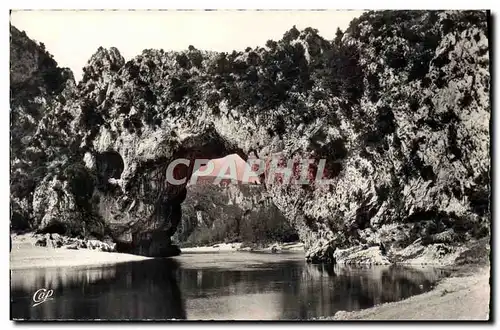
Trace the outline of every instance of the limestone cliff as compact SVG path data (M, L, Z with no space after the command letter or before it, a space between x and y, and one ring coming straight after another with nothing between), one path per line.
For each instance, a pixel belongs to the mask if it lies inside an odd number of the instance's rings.
M309 261L332 261L334 249L380 245L382 254L403 249L420 239L427 245L445 241L457 244L489 234L490 154L490 76L487 12L474 11L374 11L355 19L344 33L339 31L335 40L324 40L312 27L302 31L292 28L281 40L230 54L203 51L192 47L180 53L149 49L126 63L116 48L98 50L85 66L83 78L76 87L70 74L50 60L41 66L48 53L11 26L11 121L12 225L112 237L120 250L149 255L167 255L172 253L169 242L181 219L181 205L186 195L186 187L167 184L165 174L168 163L177 158L218 158L235 152L244 159L252 155L264 159L274 153L288 159L327 159L324 176L333 181L329 186L266 184L268 193L305 244ZM177 176L190 176L192 168L182 167Z

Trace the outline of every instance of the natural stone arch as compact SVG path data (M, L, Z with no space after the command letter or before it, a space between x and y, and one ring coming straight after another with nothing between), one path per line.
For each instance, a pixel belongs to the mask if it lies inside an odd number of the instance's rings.
M157 257L174 255L179 253L178 249L171 245L171 237L175 232L182 218L182 205L186 196L186 187L193 173L196 159L204 159L208 160L220 158L233 154L239 155L242 159L247 160L247 154L235 144L223 138L212 128L208 128L204 131L184 140L182 144L173 146L167 150L171 151L170 157L159 157L153 161L139 161L133 158L126 159L121 163L118 152L104 152L99 154L96 168L102 178L108 178L121 179L116 185L121 185L122 189L109 189L105 192L107 221L110 225L119 251L124 252ZM168 167L174 161L181 158L189 160L189 167L181 164L174 168L174 179L185 179L184 184L176 185L169 183L167 176ZM123 163L134 167L131 175L125 178L121 175L123 171L121 165ZM126 156L129 152L119 151Z

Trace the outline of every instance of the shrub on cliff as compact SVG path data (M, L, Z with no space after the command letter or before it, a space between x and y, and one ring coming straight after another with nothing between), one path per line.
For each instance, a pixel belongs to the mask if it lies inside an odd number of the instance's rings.
M317 77L322 87L334 95L340 97L344 97L352 104L359 104L360 98L364 90L364 77L362 69L359 63L359 51L356 46L342 45L334 47L323 55L323 62L322 69L317 73Z

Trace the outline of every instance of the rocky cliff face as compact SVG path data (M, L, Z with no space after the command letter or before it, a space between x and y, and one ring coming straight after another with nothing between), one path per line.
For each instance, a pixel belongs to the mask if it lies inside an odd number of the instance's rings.
M272 198L261 185L234 184L218 185L209 183L189 186L187 190L187 196L182 206L183 217L172 239L173 242L185 246L197 246L228 242L237 242L263 244L277 242L289 242L298 240L298 236L287 220L272 202Z
M11 108L10 115L11 127L10 131L11 163L11 228L16 229L22 229L33 225L32 220L35 212L33 198L35 191L43 181L48 182L47 174L61 160L71 157L72 153L68 149L72 147L64 144L70 140L63 121L68 120L68 112L64 111L63 117L57 118L62 112L66 99L74 98L75 84L73 75L69 69L58 68L56 61L44 50L44 46L29 39L26 34L11 26L10 31L11 40L10 47L10 94ZM53 203L67 203L63 198L53 199ZM67 195L69 201L74 197Z
M382 254L403 249L419 239L428 245L445 240L455 244L489 234L490 156L489 152L490 84L487 14L483 12L457 12L386 11L367 13L353 21L345 33L339 31L334 41L325 40L313 29L287 31L281 40L230 54L200 51L193 47L180 53L149 49L126 63L116 48L97 50L84 69L84 77L76 87L68 71L40 60L49 57L41 48L11 26L11 116L12 226L112 237L119 250L148 255L167 255L172 253L169 243L181 219L181 204L187 195L185 186L167 184L165 177L167 165L176 158L218 158L235 152L244 159L254 155L263 159L276 154L288 159L326 159L325 177L333 182L327 186L266 183L266 190L305 244L309 261L332 261L334 249L380 245ZM192 168L181 167L176 176L190 176ZM317 174L313 165L309 174Z

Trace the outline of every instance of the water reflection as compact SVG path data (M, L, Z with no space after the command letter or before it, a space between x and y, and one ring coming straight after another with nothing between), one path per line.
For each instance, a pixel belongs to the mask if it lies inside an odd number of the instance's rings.
M430 290L435 282L444 275L443 271L435 269L417 269L393 266L380 266L368 268L359 268L325 265L317 265L307 264L301 260L288 260L288 261L250 266L244 271L229 267L207 268L195 271L189 268L190 264L183 265L179 271L182 279L180 285L183 296L186 300L187 315L189 319L306 319L333 315L340 310L350 311L370 307L376 304L400 300Z
M12 271L11 276L11 318L31 319L35 320L42 319L130 319L134 320L147 319L186 319L184 304L175 275L178 264L175 260L164 259L119 264L96 268L55 268ZM53 299L34 307L32 299L33 294L40 288L53 289Z
M351 268L334 266L306 264L301 254L292 257L274 256L262 256L241 253L219 254L182 256L175 259L157 259L96 268L81 268L22 270L12 272L11 309L13 318L34 319L224 319L304 319L334 315L336 311L362 309L381 303L398 300L429 290L438 279L446 274L436 269L416 269L392 266L381 266L370 268ZM54 290L53 300L31 308L33 292L43 287Z
M287 319L299 318L304 319L323 316L333 315L340 310L352 311L367 308L382 303L400 300L430 290L435 282L444 275L442 271L431 269L419 270L403 267L394 266L358 267L352 267L325 265L307 265L301 273L302 279L292 283L292 287L289 291L285 289L283 302L284 306L282 318ZM293 299L294 295L298 296L302 302L299 315L295 311L297 304Z

